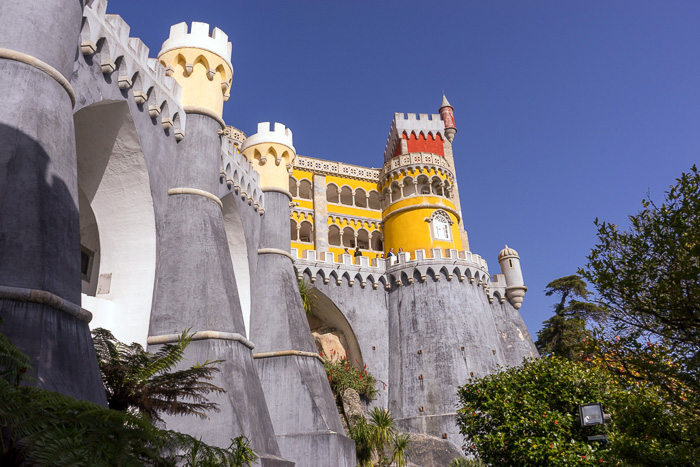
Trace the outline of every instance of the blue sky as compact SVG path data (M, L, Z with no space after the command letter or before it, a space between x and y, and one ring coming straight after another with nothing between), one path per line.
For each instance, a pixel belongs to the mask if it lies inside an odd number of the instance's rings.
M111 0L107 12L120 14L131 25L131 36L142 38L155 58L173 23L203 21L225 30L233 44L234 83L224 113L225 121L251 135L259 121L280 121L292 129L298 154L374 167L380 166L393 112L437 113L443 90L454 107L458 131L453 145L464 217L472 251L486 257L492 273L500 272L495 258L505 243L519 252L528 291L521 312L533 337L552 311L553 299L542 292L550 280L577 272L595 241L595 217L625 226L629 215L639 210L642 198L662 199L664 191L697 160L700 137L700 2L694 1L441 1L352 1L258 0L249 2L148 0L142 2Z

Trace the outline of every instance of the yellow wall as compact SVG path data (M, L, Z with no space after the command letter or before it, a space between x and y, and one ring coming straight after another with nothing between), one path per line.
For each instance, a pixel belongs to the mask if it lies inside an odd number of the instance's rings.
M202 49L189 47L168 51L158 57L163 66L170 67L174 70L172 76L182 87L181 104L185 106L192 106L203 107L212 111L222 117L223 105L224 101L228 99L228 93L232 80L232 71L226 60L213 53ZM186 64L193 64L193 70L191 74L186 73ZM214 75L210 80L206 73L211 69L215 70ZM225 90L222 86L222 82L227 83Z
M298 256L303 258L303 250L311 250L315 249L313 242L309 243L298 241L291 241L291 248L294 248L298 249ZM312 214L305 214L300 217L297 213L291 212L291 218L299 224L304 221L309 222L313 225L314 223L314 218ZM290 237L291 235L291 226L290 228Z
M454 213L454 206L452 202L442 197L436 196L418 196L403 199L391 205L384 213L384 228L385 252L393 247L396 254L401 247L405 251L413 253L411 258L415 258L413 252L418 249L424 249L429 257L429 250L434 248L463 250L459 230L459 221ZM451 241L440 241L432 239L430 223L426 221L436 210L443 207L453 222L451 226ZM403 208L410 208L390 216L388 215ZM431 207L417 207L428 203Z

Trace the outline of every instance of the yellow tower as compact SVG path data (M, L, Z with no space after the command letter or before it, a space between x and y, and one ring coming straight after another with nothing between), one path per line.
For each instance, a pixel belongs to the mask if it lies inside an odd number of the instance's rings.
M418 249L429 250L434 248L463 250L460 232L460 214L454 203L454 175L444 150L446 142L445 127L440 115L408 114L397 113L392 124L385 152L384 165L380 173L378 186L382 193L383 205L382 217L386 252L398 253L399 248L411 253Z
M250 136L244 141L241 150L244 156L252 163L255 170L259 173L262 192L274 191L281 192L288 195L291 202L292 196L289 190L289 177L296 154L293 144L293 135L291 130L280 123L275 123L271 131L269 122L258 123L257 133Z
M157 58L166 69L166 74L173 77L182 87L181 104L186 112L209 114L221 120L224 102L228 100L233 74L231 62L231 45L226 34L216 27L210 35L208 23L193 22L190 33L185 22L171 26L169 38L164 42Z

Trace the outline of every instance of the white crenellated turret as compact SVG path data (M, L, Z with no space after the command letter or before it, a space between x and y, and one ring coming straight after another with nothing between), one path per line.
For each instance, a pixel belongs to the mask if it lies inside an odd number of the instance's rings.
M182 22L171 26L169 37L163 44L157 60L164 67L166 75L175 79L182 88L181 103L186 112L210 115L222 124L223 104L228 100L232 83L233 69L231 62L232 46L224 32L215 27L210 35L209 24L200 22L193 22L189 32L187 23Z
M515 309L520 309L522 305L523 299L527 288L524 283L520 262L520 258L517 251L505 245L505 248L498 254L498 260L501 267L502 273L505 277L506 283L506 296Z
M192 22L191 31L188 33L188 26L186 22L182 22L171 26L169 38L163 44L159 55L162 55L169 51L184 48L196 48L209 51L224 59L228 64L231 69L233 68L231 63L232 45L228 40L228 35L219 28L215 27L210 35L209 31L210 25L202 22Z
M288 177L291 172L296 155L293 143L293 135L291 130L280 123L274 123L272 130L269 122L262 122L258 124L257 132L249 137L241 144L241 152L248 159L260 176L260 180L263 191L280 191L286 193L291 199L292 195L288 191L289 184Z
M293 134L291 129L286 128L284 124L275 122L272 131L270 128L270 122L260 122L257 127L257 133L250 136L244 141L241 150L243 152L248 148L257 144L266 143L275 143L284 145L295 151L293 144Z

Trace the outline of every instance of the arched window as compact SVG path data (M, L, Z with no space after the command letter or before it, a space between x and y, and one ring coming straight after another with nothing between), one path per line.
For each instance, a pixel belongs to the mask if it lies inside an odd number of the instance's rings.
M417 180L418 182L418 187L417 185L419 195L429 195L430 193L430 188L429 181L428 177L424 175L420 175Z
M364 229L360 229L358 232L357 241L357 245L360 249L367 250L369 249L369 235L368 231Z
M348 186L343 186L340 192L340 203L344 205L347 205L352 206L353 204L353 196L352 189Z
M401 197L401 189L398 182L394 181L391 185L391 201L392 203L398 201Z
M434 240L451 241L451 225L453 222L445 211L437 210L432 214L430 221L432 232L432 236Z
M355 246L355 234L354 230L350 227L345 227L343 230L343 236L342 240L343 246L350 248L354 248Z
M329 244L335 246L339 246L341 245L340 236L340 230L338 226L336 225L330 225L329 228Z
M355 206L363 208L367 208L367 196L365 190L361 188L358 188L355 192Z
M293 177L289 176L289 190L293 197L297 197L298 196L297 187L297 180Z
M312 188L312 186L311 182L307 179L303 179L300 181L299 190L299 197L303 199L313 199Z
M383 251L383 240L381 232L377 230L376 230L372 232L370 244L371 244L371 249L375 251Z
M382 208L385 209L390 205L390 193L388 188L383 189Z
M313 230L311 222L303 221L300 226L299 237L299 242L312 243L313 241Z
M443 195L442 186L442 182L438 177L434 177L432 180L432 193L436 195L441 196Z
M326 194L328 203L339 203L339 196L338 187L334 184L328 184L327 187L327 192Z
M378 192L374 190L372 190L369 194L369 207L370 209L379 210L381 209L380 197Z
M414 195L416 187L415 187L413 178L409 177L408 177L403 180L404 187L403 188L403 196L406 197Z
M296 241L297 239L297 223L294 219L290 219L290 237L292 241Z

